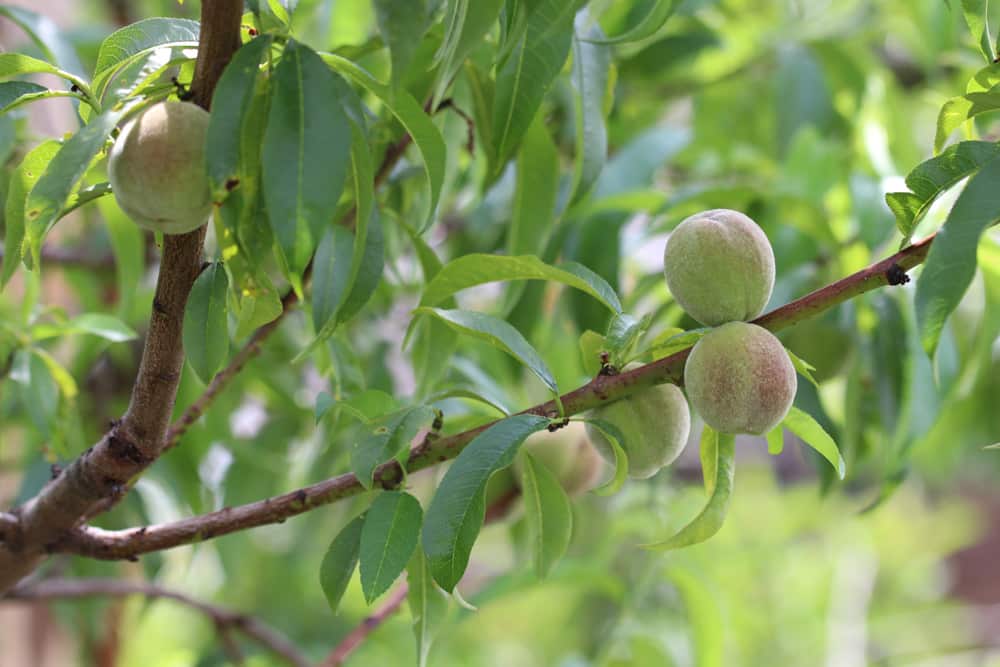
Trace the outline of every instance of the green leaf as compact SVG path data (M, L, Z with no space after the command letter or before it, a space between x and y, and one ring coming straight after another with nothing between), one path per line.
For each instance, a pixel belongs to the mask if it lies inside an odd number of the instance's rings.
M14 354L9 376L14 383L25 412L38 430L46 437L51 437L55 424L59 403L59 387L44 359L28 350L22 349Z
M41 340L52 337L76 334L87 334L94 335L112 342L122 342L136 339L138 336L136 332L118 318L104 313L86 313L60 324L42 324L32 327L32 337L36 340Z
M660 359L693 346L704 336L711 330L707 327L677 332L677 329L669 329L664 332L653 341L650 346L650 351L654 359Z
M686 611L688 625L694 650L694 667L724 667L724 632L723 617L717 597L699 577L689 571L672 567L666 576L677 588Z
M570 262L557 266L548 265L534 255L508 256L474 253L459 257L445 265L426 286L420 302L420 306L435 306L461 290L483 284L511 280L545 280L558 282L588 293L614 312L621 312L622 307L617 295L604 279L582 265Z
M433 578L446 592L451 592L465 571L471 550L484 519L485 511L484 493L487 481L493 473L510 465L522 442L530 435L549 425L549 419L531 414L521 414L496 422L471 441L459 455L445 474L426 513L421 540Z
M517 160L516 182L506 249L510 255L542 252L548 231L554 224L560 172L559 157L543 118L538 117L530 126L521 145Z
M95 157L99 154L113 129L125 114L125 109L105 111L63 143L59 151L49 162L45 171L34 186L27 198L25 214L27 244L31 254L25 256L25 262L31 262L30 268L39 262L42 242L45 236L59 218L72 193L81 182Z
M426 314L435 317L461 333L481 339L512 356L526 366L554 393L558 395L558 387L554 377L542 358L534 348L517 329L505 321L489 315L472 311L429 308L417 308L414 314Z
M812 384L818 388L819 384L812 375L812 371L817 369L807 361L802 359L796 355L786 347L786 351L796 371L805 378Z
M428 10L425 0L409 0L402 2L395 0L373 0L378 30L390 53L392 83L395 88L399 86L419 47L427 21Z
M888 193L885 200L896 217L897 225L907 241L935 200L943 193L964 178L977 171L984 165L1000 155L1000 146L993 142L977 141L965 141L950 146L939 155L920 164L907 175L906 182L912 193L904 192Z
M229 342L227 322L227 305L228 277L221 263L213 263L202 271L192 287L185 309L182 333L183 342L186 358L192 369L203 383L207 384L222 366L228 354Z
M512 52L497 73L492 122L492 135L496 143L496 152L492 171L498 174L511 155L517 150L522 138L533 120L549 87L561 70L569 54L573 32L573 19L578 3L561 0L539 0L528 18L527 28L517 41Z
M12 175L8 184L7 197L5 205L5 227L3 269L0 285L5 286L13 275L22 257L22 244L25 232L24 215L27 196L44 172L47 166L59 151L60 143L54 140L48 140L38 145L27 154Z
M603 366L601 356L602 352L607 351L607 347L604 337L597 333L588 329L581 334L578 342L580 350L583 369L587 375L591 377L596 376Z
M166 46L197 47L199 36L199 23L193 20L157 17L141 20L119 29L107 37L99 48L93 81L94 92L101 97L117 71L157 48Z
M614 465L615 469L614 475L603 484L592 490L597 496L609 496L618 492L627 480L629 464L627 455L623 447L624 437L619 428L606 420L594 419L585 419L586 423L591 425L603 434L611 446L615 457Z
M639 320L625 313L618 313L613 316L609 324L608 330L604 338L606 346L605 350L611 355L611 363L616 366L621 367L631 358L632 353L640 338L649 327L649 318L645 317Z
M373 430L364 438L355 443L351 453L351 470L365 488L371 488L374 472L378 465L393 460L401 461L408 455L410 444L422 428L429 426L434 420L436 415L433 409L427 406L417 406L405 409L375 422Z
M373 295L381 280L384 269L384 236L382 224L378 216L373 211L372 218L368 225L363 253L356 265L358 270L350 292L344 300L337 314L336 322L346 322L360 311ZM352 257L352 270L355 265Z
M51 91L44 86L29 82L21 81L0 82L0 115L4 114L23 104L36 100L62 96L72 96L72 94L59 91Z
M703 475L703 481L706 493L711 498L715 487L718 470L719 442L720 434L712 428L706 424L703 428L699 444L699 452Z
M945 321L954 310L974 277L976 269L976 250L980 237L985 229L1000 220L1000 190L996 187L1000 174L1000 157L986 164L978 173L971 177L949 213L943 226L937 233L917 282L915 300L917 320L924 349L930 357L934 356Z
M432 404L452 398L460 398L474 401L490 407L504 416L508 416L513 412L495 399L489 398L468 388L460 387L452 387L427 397L426 402Z
M574 94L575 122L575 156L573 193L570 199L571 204L580 201L589 193L603 170L607 155L608 143L604 112L611 66L611 47L584 40L603 38L603 33L598 25L594 24L587 28L578 28L573 41L573 66L572 79ZM582 12L578 17L578 22L586 20L587 14Z
M248 116L254 108L253 102L258 90L258 79L262 60L268 55L273 41L270 36L263 35L243 45L235 54L224 70L214 91L206 140L206 167L216 203L223 201L231 189L234 181L242 188L246 150L244 134ZM255 144L259 144L259 136L255 136Z
M338 225L330 225L327 229L316 251L313 268L312 311L314 330L318 333L322 331L328 322L334 318L349 288L354 241L354 234L345 227Z
M781 454L784 448L783 431L783 427L780 425L767 433L766 436L768 447L768 453L775 456Z
M427 209L417 232L425 231L434 220L444 180L447 157L447 148L440 132L412 95L402 90L393 93L389 87L382 84L369 73L351 61L335 54L323 53L322 57L331 67L356 83L373 93L399 121L408 133L421 156L428 185L429 193Z
M621 34L605 38L588 35L587 40L598 44L618 44L642 41L654 35L666 22L674 12L679 4L679 0L656 0L645 15L633 26L627 29Z
M267 124L263 139L263 192L270 222L280 249L293 276L299 276L309 263L316 245L325 228L332 223L344 185L349 157L350 128L342 105L335 76L314 51L291 39L287 44L273 77L273 91Z
M969 29L986 61L992 63L995 58L992 45L992 41L987 20L989 16L988 11L989 0L961 0L964 16Z
M109 108L118 104L121 100L137 96L149 87L161 83L163 74L169 69L183 67L195 60L198 51L194 45L160 45L128 60L103 83L99 98L102 108ZM89 112L83 114L84 119L89 119Z
M19 7L4 4L0 9L0 16L4 16L18 25L31 39L39 48L46 59L57 64L62 69L81 76L84 72L76 52L71 42L62 32L55 22L47 16Z
M397 410L399 406L395 398L383 391L375 389L366 389L343 400L337 402L337 406L344 409L353 417L365 423L369 423L378 418L386 415Z
M336 613L341 600L358 562L362 532L365 521L364 514L350 521L334 539L331 543L322 561L319 575L321 587L332 611Z
M641 545L651 550L662 551L680 548L703 542L717 533L724 523L733 489L735 441L734 436L726 434L717 434L717 455L715 459L715 479L708 502L702 510L692 521L671 537L661 542Z
M815 420L811 415L793 406L783 421L781 425L791 431L825 458L833 467L842 480L846 473L846 465L833 439Z
M416 549L407 567L408 599L417 647L418 667L427 667L430 648L443 623L447 610L447 597L436 588L422 549Z
M468 55L479 45L497 19L503 4L503 0L455 0L449 4L445 21L447 28L444 39L435 57L440 62L435 89L432 108L436 108Z
M76 85L84 92L89 92L89 87L82 79L45 61L15 53L0 53L0 79L18 75L37 73L43 73L52 74L68 81Z
M41 359L59 388L60 392L67 398L73 399L78 393L78 390L76 382L71 373L50 354L41 348L33 347L31 353Z
M529 541L532 545L534 567L537 577L543 580L565 554L570 544L572 533L572 509L565 491L557 478L546 466L537 462L529 453L524 452L524 464L521 470L522 490Z
M369 604L387 590L405 568L418 543L423 514L420 504L412 495L398 491L380 493L367 511L360 539L360 574L362 587L366 600Z

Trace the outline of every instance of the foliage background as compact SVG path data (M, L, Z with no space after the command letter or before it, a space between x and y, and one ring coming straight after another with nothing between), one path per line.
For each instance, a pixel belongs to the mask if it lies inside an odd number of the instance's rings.
M546 582L536 582L524 567L517 520L487 528L477 544L463 593L480 611L454 609L432 652L432 665L1000 665L1000 583L994 560L1000 537L997 455L981 448L999 440L1000 247L995 230L982 241L977 279L944 332L935 367L923 355L915 325L912 285L859 297L821 318L822 330L787 333L786 343L831 376L816 392L802 381L798 403L833 432L851 471L842 484L801 448L769 459L761 442L740 440L736 496L725 528L709 543L664 556L642 552L633 545L666 536L695 513L702 499L695 447L674 467L609 499L584 496L575 503L576 531L569 555ZM664 235L687 214L714 206L744 210L764 226L775 248L779 274L772 305L779 305L893 252L901 240L882 195L904 188L901 177L931 154L938 110L983 64L960 13L938 0L816 1L687 1L655 37L616 48L608 118L609 159L588 205L566 224L550 229L551 216L530 206L521 211L520 250L543 254L547 244L605 276L625 297L627 312L655 314L656 330L693 326L670 300L659 272ZM312 336L308 313L294 313L212 409L101 524L114 527L173 519L282 492L347 469L350 421L335 414L316 423L313 410L320 391L347 396L374 389L403 399L426 392L435 372L517 409L547 398L542 386L498 350L464 341L453 360L425 366L400 344L423 282L403 222L421 208L418 160L412 148L380 194L391 261L372 303L308 363L288 363ZM262 616L319 659L370 611L355 580L337 617L328 610L315 576L328 542L364 502L358 499L264 528L118 565L73 559L60 565L75 575L142 576ZM44 369L32 369L30 384L10 375L0 383L0 500L5 505L34 493L49 475L49 464L83 451L125 407L140 348L77 335L50 347L80 387L73 397ZM60 321L61 313L112 312L138 330L148 317L157 254L106 197L60 224L49 242L84 261L49 267L40 283L21 271L0 298L0 311L8 322ZM134 600L55 604L53 613L23 621L71 654L91 660L115 632L122 665L224 664L210 623L175 604ZM451 155L440 219L426 238L440 258L512 249L510 218L521 192L515 164L483 193L485 159L465 152L467 122L447 111L437 118ZM604 331L607 315L581 295L531 287L509 315L568 389L588 378L575 340L586 330ZM366 47L377 30L369 1L300 1L293 16L295 35L318 48L342 48L381 79L390 73L385 50ZM155 15L196 17L196 6L166 1L75 5L52 10L90 71L101 39L119 22ZM75 128L68 104L55 100L0 119L0 146L8 175L32 141ZM545 100L546 125L566 177L574 149L572 80L568 65ZM412 633L405 610L376 631L349 664L395 664L413 661ZM649 8L643 0L593 3L607 34L620 34ZM470 402L445 403L449 432L491 416ZM515 297L496 287L462 293L461 305L488 311ZM22 637L0 634L0 662L13 664L26 648ZM177 399L181 407L196 399L204 387L188 368ZM945 197L922 222L917 238L941 225L950 202ZM31 50L7 22L1 34L5 50ZM413 493L428 499L437 472L413 477ZM988 114L963 131L996 138ZM474 114L469 89L456 86L455 106ZM521 151L545 151L545 135L534 134ZM378 127L388 144L399 128L387 122ZM251 664L272 664L262 653Z

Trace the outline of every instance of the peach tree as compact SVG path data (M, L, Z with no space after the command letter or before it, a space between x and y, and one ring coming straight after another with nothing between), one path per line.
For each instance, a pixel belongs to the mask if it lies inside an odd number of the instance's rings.
M88 46L35 11L0 4L0 15L24 37L18 49L0 53L0 154L4 161L3 258L0 309L0 460L17 474L0 486L0 592L10 600L129 595L174 596L214 620L226 656L241 655L233 632L290 664L338 664L357 644L335 644L324 630L349 589L380 608L374 626L407 601L422 665L434 640L468 606L458 584L483 577L469 565L484 523L507 523L517 557L508 574L537 580L557 576L581 531L581 502L611 507L622 490L684 477L670 466L700 467L705 493L701 507L677 523L649 521L626 549L662 552L707 541L721 529L733 502L737 449L782 453L785 442L806 446L804 460L824 492L860 495L874 509L906 479L915 442L959 432L988 444L996 435L995 415L980 401L997 368L991 351L1000 329L1000 246L992 228L1000 218L1000 150L990 131L1000 73L984 1L940 9L967 70L935 83L950 94L926 137L901 127L905 103L898 63L872 63L845 17L755 10L750 2L527 0L375 0L355 3L216 0L199 8L163 3L175 16L132 19ZM159 586L175 548L213 554L233 579L255 579L260 563L288 571L244 588L295 613L286 589L322 595L329 609L310 609L294 644L262 623ZM34 109L63 109L73 128L41 138ZM781 21L802 38L781 45L766 39L768 21ZM969 316L973 296L985 302L981 315Z

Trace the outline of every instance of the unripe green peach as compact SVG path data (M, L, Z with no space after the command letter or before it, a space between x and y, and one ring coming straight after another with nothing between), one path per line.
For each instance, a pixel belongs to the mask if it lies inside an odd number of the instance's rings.
M589 414L592 418L607 421L619 429L625 439L621 444L628 458L629 476L636 479L642 479L650 477L677 458L686 444L690 430L690 413L687 402L679 388L672 384L663 384L642 390L626 398L596 409ZM598 452L611 464L615 460L612 446L600 430L588 423L587 431Z
M693 407L706 423L719 432L730 433L765 434L780 423L791 407L797 388L796 372L781 342L764 328L746 322L730 322L709 332L693 348L686 362L684 376L687 393Z
M783 333L782 339L786 347L796 355L815 367L812 376L818 382L822 383L840 374L849 359L852 346L851 336L838 321L836 317L828 313L823 316L806 320L795 325Z
M205 160L205 145L209 116L205 110L191 103L167 101L154 104L124 126L109 154L108 174L114 196L122 210L141 226L168 234L182 234L193 230L206 223L213 207Z
M772 248L766 235L752 219L740 212L727 209L715 209L698 213L687 218L670 234L664 253L664 274L671 293L680 305L695 319L709 327L732 321L751 320L762 312L771 295L775 278L775 262Z
M578 422L571 422L566 426L552 433L544 431L534 434L527 439L522 447L539 463L543 465L557 478L567 494L574 495L587 491L597 485L599 474L603 464L602 458L586 436L583 425ZM514 464L520 479L522 462L518 458Z

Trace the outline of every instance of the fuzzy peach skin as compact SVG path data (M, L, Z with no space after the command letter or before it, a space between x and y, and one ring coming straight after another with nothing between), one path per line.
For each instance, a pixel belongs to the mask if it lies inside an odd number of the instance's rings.
M709 426L722 433L763 435L782 422L791 407L797 388L796 372L784 347L776 337L764 328L746 322L730 322L711 331L697 342L687 360L684 373L685 387L693 408Z
M772 248L766 235L752 219L740 212L727 209L715 209L698 213L687 218L670 234L664 252L664 274L671 293L688 314L709 327L732 321L751 320L762 312L771 295L775 278L775 262Z
M209 113L192 103L168 101L154 104L126 124L109 153L108 174L114 196L122 210L141 226L168 234L180 234L192 231L206 223L212 208L211 194L205 163L205 142L209 119Z
M677 458L686 444L690 431L690 410L682 391L674 384L664 384L649 388L610 404L591 411L589 417L606 421L618 428L624 436L624 442L620 443L628 458L628 470L630 478L643 479L650 477ZM602 432L588 423L587 432L598 453L611 464L615 459L612 446ZM631 364L626 370L636 366Z

